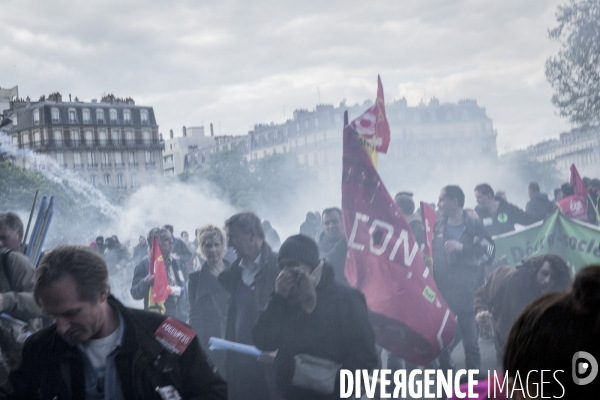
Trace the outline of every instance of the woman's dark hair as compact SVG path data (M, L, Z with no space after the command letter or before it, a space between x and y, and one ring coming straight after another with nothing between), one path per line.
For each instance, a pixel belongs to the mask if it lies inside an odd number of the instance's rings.
M520 265L516 267L520 272L522 274L528 276L522 280L523 282L529 285L536 279L536 275L539 270L543 266L545 262L549 263L552 270L552 291L559 291L566 290L571 283L571 269L562 257L555 254L550 253L531 257L522 261ZM537 296L537 293L532 293L533 296Z
M551 370L556 379L552 378L550 374L544 378L544 395L581 400L598 399L598 385L576 385L573 380L576 364L573 360L575 353L582 351L589 353L600 361L600 266L589 266L581 270L576 276L570 291L549 294L541 297L528 306L519 317L513 326L506 342L503 359L503 367L508 376L515 378L518 371L522 383L525 385L527 374L531 371ZM530 374L529 384L533 383L540 384L541 378L539 374Z

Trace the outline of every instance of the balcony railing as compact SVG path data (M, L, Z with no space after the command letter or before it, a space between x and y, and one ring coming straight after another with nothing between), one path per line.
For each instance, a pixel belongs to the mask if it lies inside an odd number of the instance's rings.
M84 164L81 163L77 164L74 163L73 166L74 169L82 169L84 168Z
M128 166L133 166L137 167L138 165L138 163L136 162L132 162L128 163L130 165Z
M148 161L144 164L147 166L155 166L155 162L153 161Z
M115 167L118 168L123 168L125 167L125 163L121 162L122 163L115 163Z
M111 168L112 164L110 163L102 163L101 166L101 168L105 169L106 168Z
M43 139L45 140L40 140L19 144L19 148L33 148L41 151L45 149L64 148L138 148L162 149L165 144L157 139L123 139L111 140L107 139L99 140L95 139L91 140L75 141L65 140Z
M88 168L98 168L98 163L88 163Z

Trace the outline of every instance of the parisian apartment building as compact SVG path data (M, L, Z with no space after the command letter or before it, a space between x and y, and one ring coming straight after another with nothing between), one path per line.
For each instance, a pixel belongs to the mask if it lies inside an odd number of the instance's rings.
M131 192L144 185L152 184L163 177L162 158L163 143L160 138L153 107L136 105L132 98L121 99L111 95L105 95L98 101L84 102L70 96L67 102L58 92L47 96L42 96L39 101L19 100L10 103L10 108L4 111L4 115L13 121L6 131L11 135L13 145L25 149L30 149L54 159L59 166L71 170L93 185L103 185L113 187L126 192ZM41 165L22 165L23 168L42 169L46 167L41 160ZM27 161L16 159L16 163Z
M422 102L415 106L409 106L405 98L386 104L386 112L391 132L390 148L385 159L389 163L409 162L416 168L422 165L438 162L460 162L470 158L497 157L496 133L492 120L486 113L486 109L478 105L476 99L466 99L453 103L440 103L435 97L426 104ZM185 156L184 170L191 172L201 169L211 153L242 147L247 161L254 162L275 153L293 153L301 163L313 169L321 182L327 184L337 182L341 173L342 151L342 137L344 113L348 112L350 122L373 104L370 100L358 105L347 106L344 101L337 106L330 104L321 104L311 111L304 109L295 110L292 118L281 124L257 124L246 136L216 137L213 145L191 151Z
M527 152L530 159L542 162L547 161L555 161L557 167L563 177L568 177L570 174L570 165L575 164L581 176L586 176L593 178L600 176L600 128L596 127L589 128L576 128L568 132L564 132L560 134L558 139L547 140L528 147Z

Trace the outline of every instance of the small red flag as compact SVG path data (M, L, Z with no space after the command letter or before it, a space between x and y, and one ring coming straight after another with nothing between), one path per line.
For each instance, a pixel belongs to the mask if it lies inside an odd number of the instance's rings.
M383 89L380 77L378 75L378 83L377 98L374 104L362 114L350 123L354 130L374 148L378 152L386 154L390 141L390 129L386 115Z
M432 240L434 231L434 227L436 222L437 217L434 209L424 202L420 202L421 215L423 226L424 236L424 253L432 259Z
M159 247L157 237L153 236L152 249L149 260L149 273L154 276L154 283L152 293L152 300L155 304L166 300L169 294L168 291L168 280L165 266L162 254Z
M588 195L588 191L583 182L579 174L577 169L573 163L570 168L571 173L570 180L570 184L573 186L575 195L582 196L584 197Z

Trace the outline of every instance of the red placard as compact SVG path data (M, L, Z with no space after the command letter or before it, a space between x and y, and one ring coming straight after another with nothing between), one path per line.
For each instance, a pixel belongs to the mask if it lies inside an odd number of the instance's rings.
M164 347L176 354L182 354L191 343L196 335L196 332L190 327L170 317L168 317L159 327L155 333L154 336Z

